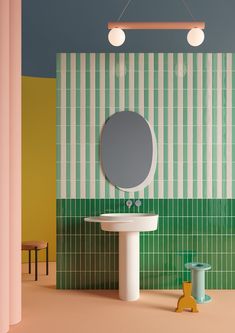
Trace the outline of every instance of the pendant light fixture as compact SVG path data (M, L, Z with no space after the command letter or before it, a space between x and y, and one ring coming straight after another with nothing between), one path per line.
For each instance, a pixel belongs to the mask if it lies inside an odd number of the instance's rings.
M115 27L109 31L108 38L110 43L114 46L120 46L124 43L125 39L125 34L123 30L119 28L115 28Z
M181 0L185 8L186 8L193 20L189 22L120 22L120 20L132 0L128 0L128 1L116 22L109 22L108 25L109 32L108 37L109 42L114 46L121 46L125 41L125 34L124 30L189 30L187 36L187 40L190 45L194 47L201 45L203 43L205 36L203 30L205 27L205 22L199 21L195 21L191 11L185 2L185 0Z
M190 45L195 47L201 45L203 43L205 36L203 30L197 27L198 28L193 28L188 32L187 36L187 40Z

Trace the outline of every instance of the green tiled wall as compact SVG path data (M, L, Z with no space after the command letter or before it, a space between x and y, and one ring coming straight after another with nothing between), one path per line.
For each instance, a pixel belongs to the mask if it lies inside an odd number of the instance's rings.
M235 199L142 199L142 206L138 208L132 206L130 212L153 212L159 214L159 227L157 231L149 233L141 233L140 240L140 281L142 289L170 289L181 288L182 281L189 279L189 274L184 267L185 262L196 261L206 262L212 264L212 270L206 273L206 288L235 289ZM84 217L95 215L106 212L129 212L125 205L125 199L57 199L57 288L66 289L118 289L118 234L101 231L99 224L89 223L84 223Z
M102 199L135 197L156 199L179 198L206 198L216 199L235 198L235 54L227 53L174 53L62 53L57 56L57 199ZM153 126L157 141L157 166L154 179L144 190L132 193L120 191L116 188L104 177L99 158L100 133L106 120L113 114L124 110L128 110L139 113Z
M59 53L57 57L57 228L57 288L109 289L118 287L118 236L113 233L102 232L99 225L84 223L84 217L107 212L126 212L125 201L129 198L142 198L143 204L139 211L160 213L159 226L157 232L141 234L141 252L140 256L141 268L141 288L152 289L181 288L181 282L190 277L183 264L188 261L202 261L212 264L212 270L207 273L206 283L208 288L218 288L231 289L235 288L235 156L235 54L227 53L178 53ZM100 133L107 118L116 112L130 109L144 116L154 128L157 140L157 166L153 182L142 191L131 193L121 191L108 182L102 171L99 156ZM132 206L130 212L134 212L136 208Z

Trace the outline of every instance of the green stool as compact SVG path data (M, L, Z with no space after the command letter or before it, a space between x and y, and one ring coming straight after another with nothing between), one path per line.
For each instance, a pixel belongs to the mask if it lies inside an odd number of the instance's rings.
M192 295L195 299L197 303L201 304L203 303L207 303L211 301L211 297L205 294L205 271L206 271L212 268L209 264L203 263L193 262L195 263L189 263L185 264L186 268L191 270L192 291Z

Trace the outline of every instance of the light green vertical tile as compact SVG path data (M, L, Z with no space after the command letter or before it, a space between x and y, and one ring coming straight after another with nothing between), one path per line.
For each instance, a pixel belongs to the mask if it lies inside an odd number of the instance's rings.
M174 88L173 97L173 108L174 112L173 117L173 194L174 198L178 198L178 143L177 145L178 139L178 83L177 70L176 70L178 66L178 54L174 52L173 59L173 66L174 70L173 83L173 90Z
M183 197L186 198L188 197L188 125L188 112L191 112L191 110L188 110L188 75L187 70L186 71L183 78ZM188 63L187 54L183 53L183 68L187 68L188 67Z
M70 198L70 163L71 151L70 153L71 145L71 132L70 128L71 114L71 109L70 111L71 105L71 96L70 98L71 90L71 86L70 80L71 76L70 61L70 54L66 54L66 191L67 193L66 198Z
M232 198L235 198L235 54L232 54Z
M164 198L168 198L168 54L164 52L164 59L163 57L164 64L163 66L164 70Z
M157 148L158 146L158 54L154 53L154 129L156 137L157 143ZM158 198L158 167L156 167L155 175L154 180L154 198Z
M198 84L197 73L198 69L197 60L197 55L195 52L193 55L193 198L197 198L198 189L197 184L198 171L197 170L197 147L198 135L197 128L198 124L197 117L198 99L197 95L198 91Z
M81 147L80 138L80 125L81 127L80 120L80 71L80 54L76 54L76 198L80 198L81 194L80 187L80 181L81 177L80 170L80 145Z
M226 110L227 104L226 100L227 96L226 88L227 82L227 58L225 53L223 53L222 56L222 197L225 198L227 197L226 180L227 177L226 172L227 171L226 164L226 143L227 139L226 122Z
M146 52L144 55L144 116L146 120L149 120L149 62L148 55Z
M86 121L86 144L85 142L86 152L85 154L86 158L86 170L85 175L86 173L86 180L85 178L86 184L86 198L90 198L90 53L86 53L86 71L85 75L86 79L86 93L85 91L86 99L86 113L85 117Z
M203 143L202 150L202 159L203 157L202 164L202 174L203 180L202 184L203 188L202 187L203 193L203 198L207 198L207 155L208 151L207 142L207 122L208 112L207 107L208 109L207 92L207 54L203 52L203 60L202 58L203 64L203 76L202 85L203 93L202 91L203 99L203 105L202 126L203 126L202 133L202 139Z
M56 163L56 197L57 199L61 198L61 190L60 186L61 176L61 142L60 144L61 138L61 127L60 129L61 123L61 102L60 104L61 96L61 55L57 53L56 60L56 76L57 74L56 81L56 149Z
M100 133L100 54L96 52L95 64L96 68L95 83L95 90L96 88L95 95L95 141L96 145L95 150L95 159L96 163L95 168L95 174L96 180L95 193L97 200L100 196L100 160L99 147L99 143L100 137L99 139Z
M217 54L212 54L212 197L215 198L217 197Z
M125 56L125 110L129 111L129 88L130 90L129 81L130 80L129 73L129 69L130 71L129 64L129 58L130 54L129 53L125 53L124 58Z

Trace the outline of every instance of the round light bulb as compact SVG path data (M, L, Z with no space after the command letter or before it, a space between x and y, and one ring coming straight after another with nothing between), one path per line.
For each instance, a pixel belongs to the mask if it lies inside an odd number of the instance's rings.
M124 43L125 39L125 34L123 30L119 28L115 28L111 29L108 35L108 39L110 43L114 46L120 46Z
M187 40L190 45L195 47L201 45L203 43L205 36L203 30L202 30L199 28L194 28L190 30L187 35Z

